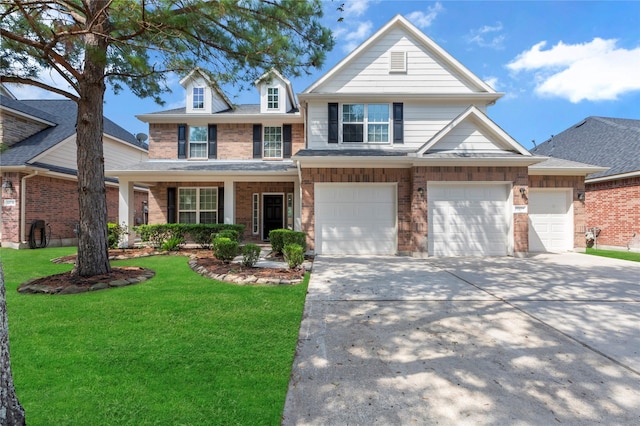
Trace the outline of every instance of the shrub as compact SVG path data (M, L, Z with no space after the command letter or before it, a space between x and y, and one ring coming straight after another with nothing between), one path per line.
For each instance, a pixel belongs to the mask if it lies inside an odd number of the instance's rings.
M148 243L155 248L161 248L165 242L171 239L175 240L180 239L184 240L185 231L184 230L184 225L180 224L158 224L156 225L139 225L136 229L140 236L142 241Z
M175 223L167 224L141 225L135 228L136 232L140 235L141 240L153 247L158 248L162 247L163 243L172 238L182 238L183 242L191 241L199 245L204 248L210 248L212 241L212 235L227 230L232 230L237 233L236 240L239 241L244 232L245 226L241 224L184 224Z
M299 267L304 261L304 250L302 246L295 243L285 245L284 250L284 257L288 264L290 269L295 269Z
M211 248L212 244L212 240L215 230L213 226L205 224L193 224L189 226L187 231L193 242L201 247L206 249Z
M239 246L238 242L226 237L216 237L213 242L213 247L216 258L226 263L228 263L237 255Z
M175 251L179 250L181 245L184 243L184 239L181 237L170 237L162 243L161 248L162 250L171 251Z
M214 239L218 237L221 237L228 238L237 242L241 241L240 240L240 237L239 232L233 229L222 229L215 234Z
M107 228L108 232L107 236L108 242L108 248L118 248L121 236L128 233L126 226L122 226L116 223L107 223Z
M269 238L271 245L273 251L277 253L282 253L285 246L289 244L297 244L303 248L303 252L306 248L306 233L298 231L294 231L287 229L276 229L269 232Z
M257 244L250 243L243 246L241 251L242 255L242 264L247 267L252 267L256 264L259 259L261 249Z

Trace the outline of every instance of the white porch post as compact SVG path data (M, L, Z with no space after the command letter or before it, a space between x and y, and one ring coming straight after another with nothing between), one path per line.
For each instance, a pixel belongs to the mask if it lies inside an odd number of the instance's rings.
M121 179L119 179L119 211L118 220L119 225L125 228L129 233L120 235L119 248L127 248L133 246L134 239L133 226L135 225L134 220L134 186L132 182Z
M235 223L235 182L232 180L224 180L224 224L231 224Z
M296 178L294 182L294 196L293 194L294 202L293 201L294 209L294 231L301 231L302 229L301 211L302 199L302 191L300 179Z

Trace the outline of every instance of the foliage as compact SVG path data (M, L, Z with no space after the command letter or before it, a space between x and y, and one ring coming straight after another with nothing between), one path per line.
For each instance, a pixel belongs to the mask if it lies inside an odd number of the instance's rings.
M240 242L240 235L236 230L232 229L224 229L219 231L214 235L214 239L218 237L221 237L228 238L237 242Z
M14 0L2 3L0 11L0 30L2 34L2 48L0 52L0 76L3 82L33 85L66 97L77 103L80 120L76 123L77 143L77 161L80 213L80 230L75 273L84 276L98 275L109 271L107 243L104 231L107 222L103 138L103 104L107 85L117 93L126 87L136 96L153 99L162 105L162 94L169 91L167 75L171 73L185 74L200 65L215 71L209 76L218 84L252 82L272 69L293 77L323 65L327 51L333 48L334 42L329 29L321 26L322 0L243 1L161 0L76 1ZM54 86L41 81L37 76L47 72L61 75L65 83Z
M129 233L126 226L115 223L107 223L108 234L107 236L108 246L113 249L118 248L121 236Z
M183 243L184 245L184 238L180 237L170 237L162 243L161 249L167 251L178 251L180 248Z
M640 252L622 251L608 250L604 250L592 248L587 248L586 251L587 254L600 256L632 261L640 262Z
M185 241L192 241L204 248L209 248L212 241L212 236L224 231L230 230L236 232L236 238L244 233L245 226L241 224L182 224L175 223L171 224L163 224L141 225L134 228L143 242L147 243L155 248L161 248L164 242L170 239L176 239L181 238Z
M295 269L299 267L304 261L304 250L302 246L298 244L294 243L290 243L284 247L284 257L288 264L291 269Z
M287 229L276 229L269 232L269 238L273 251L277 253L283 253L283 250L286 245L294 243L299 245L303 247L303 250L306 250L306 233L298 231L294 231Z
M229 238L225 237L216 237L213 242L213 247L214 253L217 259L221 260L226 263L229 263L238 254L239 246L238 242Z
M155 270L156 276L149 281L119 289L66 296L25 296L16 292L17 285L28 279L68 271L72 265L51 263L50 259L74 253L75 248L55 248L36 250L14 250L0 247L0 256L5 267L10 330L12 369L20 399L27 413L29 425L207 425L271 425L280 424L296 346L308 280L296 286L241 286L212 281L193 272L183 256L155 256L114 262L114 266L138 266Z
M258 245L251 243L244 245L241 250L242 256L242 264L247 267L252 267L256 264L259 259L261 249Z

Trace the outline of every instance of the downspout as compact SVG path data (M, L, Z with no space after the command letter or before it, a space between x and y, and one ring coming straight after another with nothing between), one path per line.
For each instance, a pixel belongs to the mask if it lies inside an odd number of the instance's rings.
M21 192L20 196L21 200L20 226L20 240L19 244L25 242L26 242L26 180L39 174L37 170L35 172L29 175L22 177L21 182Z

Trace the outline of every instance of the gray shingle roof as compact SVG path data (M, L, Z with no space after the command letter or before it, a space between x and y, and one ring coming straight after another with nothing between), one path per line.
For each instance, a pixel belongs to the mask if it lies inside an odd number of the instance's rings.
M242 115L260 115L260 104L240 104L238 105L234 105L234 108L221 111L214 113L213 115L219 114ZM157 115L187 115L186 107L181 107L168 110L154 112L150 114ZM294 108L286 113L294 113L298 112L298 108Z
M567 129L531 150L532 153L610 168L606 171L589 175L588 178L602 177L640 171L640 120L602 117L591 116Z
M213 173L217 172L221 173L230 172L255 172L259 173L270 172L288 172L295 171L295 166L291 160L277 161L245 160L232 161L216 160L209 161L165 160L150 160L114 168L107 172L111 175L118 175L117 171L138 172L203 172Z
M13 100L18 104L5 104L13 109L21 108L21 112L55 123L55 125L45 129L16 144L1 154L0 163L5 166L15 166L24 165L43 152L72 136L76 133L77 104L70 100ZM132 134L105 117L104 122L104 133L146 150L146 145L141 144ZM3 96L2 101L4 106L7 98Z

